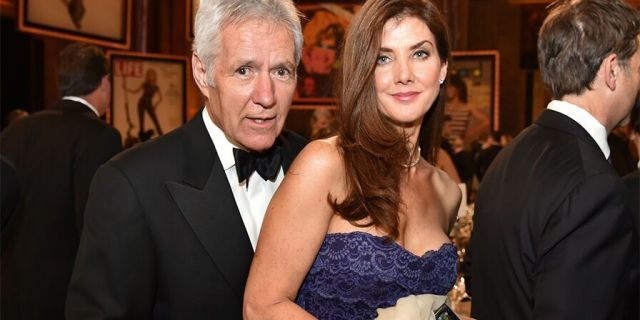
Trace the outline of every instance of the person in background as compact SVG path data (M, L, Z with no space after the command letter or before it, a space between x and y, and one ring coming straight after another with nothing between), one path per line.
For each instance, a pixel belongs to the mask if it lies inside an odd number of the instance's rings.
M460 177L461 182L466 184L467 191L471 191L471 186L473 181L474 171L474 161L473 156L470 152L465 149L464 142L462 138L458 136L454 136L452 139L452 154L451 158Z
M500 135L500 144L503 148L504 147L513 139L513 136L512 135L507 133L502 133L504 134Z
M442 171L435 167L443 115L442 95L450 54L447 27L436 6L428 0L368 0L350 25L345 44L339 94L339 135L330 138L312 141L300 154L269 206L246 287L244 314L246 319L373 319L378 309L392 307L400 299L415 295L433 294L444 298L456 281L457 252L448 236L461 201L461 193L457 185Z
M611 154L610 155L610 161L616 171L620 176L624 176L636 170L637 168L637 162L634 158L633 151L631 148L632 143L630 139L631 129L630 125L615 127L609 135L607 140L610 147Z
M291 0L202 0L196 15L192 63L193 77L205 101L203 110L182 127L121 154L104 165L96 173L86 211L86 220L69 289L66 310L67 319L242 319L243 292L266 207L294 158L306 143L305 139L291 132L282 131L296 87L296 68L300 59L302 36L299 14Z
M0 135L0 153L14 165L22 199L22 203L3 227L1 267L1 319L63 319L66 292L77 250L84 219L83 215L91 181L98 167L122 150L120 133L100 119L110 105L111 93L108 62L102 50L92 45L81 43L74 43L64 48L59 54L58 67L58 82L61 99L51 108L36 113L12 123Z
M473 253L472 273L473 283L472 317L479 319L638 319L638 238L623 181L608 162L609 150L606 137L616 126L627 124L632 107L637 103L640 86L640 13L623 0L564 0L553 3L539 33L538 57L542 78L554 98L536 120L501 151L482 180L475 208L471 246Z
M481 146L477 154L475 164L475 173L479 181L481 182L489 167L500 151L504 147L499 143L500 139L500 134L496 132L492 132L483 136Z
M130 89L126 87L126 82L123 81L123 89L127 92L134 93L143 92L138 101L139 141L147 141L153 134L153 130L145 130L145 114L148 114L154 124L158 135L162 135L163 131L161 127L157 116L156 109L162 101L162 92L157 83L157 73L155 69L151 68L146 70L144 82L134 89ZM157 96L157 100L153 99Z
M481 112L477 107L468 103L468 90L466 82L458 75L452 75L449 79L446 90L446 96L445 113L449 128L446 138L450 140L455 136L463 138L466 146L470 146L471 142L479 138L481 134L488 131L490 122L488 116Z
M324 109L318 108L313 111L310 120L310 139L313 140L323 138L327 138L335 133L335 123L334 116L333 112L329 109Z

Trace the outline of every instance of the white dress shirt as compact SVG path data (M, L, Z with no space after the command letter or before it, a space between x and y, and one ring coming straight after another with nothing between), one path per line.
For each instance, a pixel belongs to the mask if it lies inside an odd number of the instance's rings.
M63 99L61 100L69 100L81 103L88 107L90 109L99 117L100 117L100 115L96 108L93 106L86 100L82 98L75 96L65 96L61 98Z
M606 128L586 110L568 102L557 100L552 100L546 108L561 113L572 119L584 128L595 141L603 153L606 159L609 159L610 153L610 149L608 144Z
M203 120L213 142L229 183L246 230L254 250L255 250L258 237L267 207L274 193L284 178L284 173L281 166L275 181L265 181L256 171L247 179L251 182L247 185L247 180L239 184L236 170L235 161L233 154L233 148L238 148L229 141L222 130L215 125L209 115L206 108L202 111Z

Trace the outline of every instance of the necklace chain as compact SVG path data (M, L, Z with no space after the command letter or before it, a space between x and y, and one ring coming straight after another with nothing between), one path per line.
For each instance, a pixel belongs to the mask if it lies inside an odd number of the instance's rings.
M405 168L410 168L415 166L419 163L420 159L421 150L420 146L418 146L417 153L417 158L416 156L411 162L407 164L403 164L401 165Z

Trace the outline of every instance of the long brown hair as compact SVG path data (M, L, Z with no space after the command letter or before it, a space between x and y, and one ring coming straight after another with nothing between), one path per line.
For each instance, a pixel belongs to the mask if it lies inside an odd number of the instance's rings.
M450 48L447 28L439 11L429 0L369 0L364 6L350 25L342 55L343 62L338 87L340 126L338 144L344 158L348 192L347 197L340 203L335 199L330 199L333 209L343 218L358 226L379 226L394 240L398 235L398 215L400 204L399 182L403 168L401 164L407 164L414 155L412 151L407 149L408 137L398 130L379 109L374 83L374 74L384 25L388 20L415 16L426 24L435 37L437 51L442 63L449 61ZM422 122L419 141L423 155L427 161L434 164L440 137L443 112L443 91L441 87L439 96L425 116ZM370 222L362 225L355 222L370 217Z

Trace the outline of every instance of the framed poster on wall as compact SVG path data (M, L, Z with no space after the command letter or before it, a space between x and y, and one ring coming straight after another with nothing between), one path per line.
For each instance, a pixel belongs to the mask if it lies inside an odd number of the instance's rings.
M108 120L115 128L119 130L123 138L123 146L129 147L171 131L180 126L186 121L186 80L188 61L185 57L121 51L109 51L108 55L111 61L112 100Z
M291 108L287 117L284 127L312 140L324 138L328 137L336 133L336 108L331 105L299 105Z
M467 146L492 130L499 131L499 55L498 51L453 51L452 56L452 64L449 68L446 86L445 121L443 128L443 136L451 140L454 137L461 137Z
M307 19L303 19L303 32L304 42L302 51L301 62L298 68L298 82L293 104L330 104L336 101L333 92L335 79L340 63L340 49L346 36L346 31L353 16L361 6L353 4L321 3L317 4L298 4L298 8Z
M131 6L132 0L56 0L19 0L18 29L21 31L41 35L61 38L75 41L88 42L103 46L121 49L129 49L130 45L131 13Z

